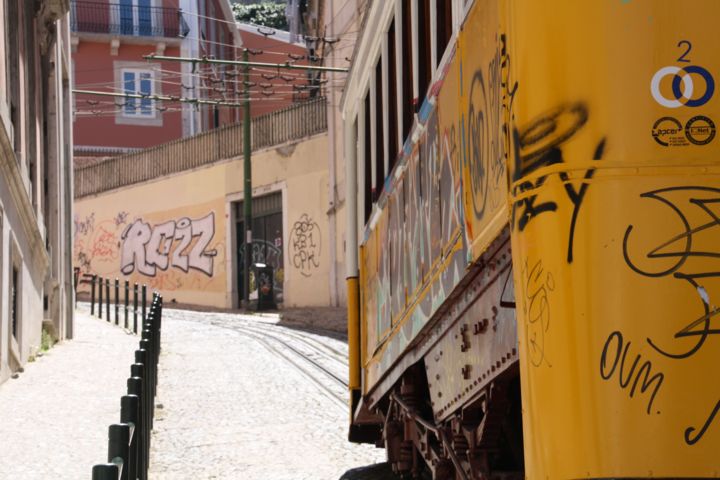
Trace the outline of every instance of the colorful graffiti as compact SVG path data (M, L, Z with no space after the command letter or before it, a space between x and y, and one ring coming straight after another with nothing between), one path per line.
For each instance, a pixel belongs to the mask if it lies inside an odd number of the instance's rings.
M385 371L426 324L465 276L467 265L477 259L506 224L508 187L506 161L511 137L508 122L512 115L512 104L518 85L509 78L509 57L504 39L470 24L464 38L473 41L491 34L498 48L482 56L463 39L457 44L454 59L446 66L440 81L430 89L437 97L425 102L419 113L420 135L406 143L398 164L403 173L389 175L378 203L380 209L369 222L361 249L361 275L363 314L368 331L367 344L369 386ZM372 358L376 352L381 352L379 357Z
M218 252L212 249L206 250L215 235L215 224L214 212L195 220L184 217L176 221L172 220L152 227L139 218L125 228L121 235L122 243L122 250L120 269L125 276L136 270L146 276L155 276L157 269L166 270L170 267L178 268L184 272L195 269L209 276L213 276L213 261Z
M225 244L216 224L215 210L208 211L209 205L194 207L190 213L200 213L196 217L178 215L179 210L157 213L148 213L140 216L129 210L117 210L102 214L98 212L87 212L75 217L74 262L83 272L112 277L125 277L132 281L147 284L149 288L167 292L180 290L221 292L225 290L224 265Z

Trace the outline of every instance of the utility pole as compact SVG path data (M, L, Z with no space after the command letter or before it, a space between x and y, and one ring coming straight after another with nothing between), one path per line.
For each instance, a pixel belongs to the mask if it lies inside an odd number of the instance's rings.
M243 200L245 247L244 256L243 297L246 310L249 306L250 280L250 272L252 252L251 209L252 196L251 163L250 93L249 90L249 66L247 62L244 66L244 83L245 101L243 107L243 141L244 163L244 172L243 176L244 184L244 202ZM248 51L247 48L243 50L243 61L248 62Z

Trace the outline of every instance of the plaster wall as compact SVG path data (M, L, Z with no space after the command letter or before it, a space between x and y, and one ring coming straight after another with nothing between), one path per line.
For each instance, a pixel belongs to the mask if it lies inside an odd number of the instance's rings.
M160 291L168 301L226 308L237 307L237 244L233 203L242 200L243 170L242 156L210 166L75 200L73 262L84 272L139 283ZM327 239L327 134L321 134L299 143L253 152L253 196L281 190L283 199L284 306L329 305Z

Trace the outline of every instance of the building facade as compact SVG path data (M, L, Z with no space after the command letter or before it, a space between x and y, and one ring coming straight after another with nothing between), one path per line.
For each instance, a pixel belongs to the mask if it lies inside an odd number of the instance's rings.
M0 100L0 299L0 382L5 380L33 357L40 347L43 328L58 339L71 338L73 333L73 280L71 254L72 164L71 80L69 3L65 0L24 1L6 0L0 3L0 17L3 33L0 38Z
M242 125L230 125L154 148L77 168L75 172L75 213L74 262L82 272L144 285L161 292L167 302L210 306L218 308L238 308L243 290L244 241L243 208L244 193ZM252 224L251 263L261 263L273 268L275 302L283 306L326 306L330 304L329 280L331 268L327 214L327 127L325 98L319 98L253 119L252 140ZM254 275L250 281L251 299L258 293Z
M175 57L235 59L240 40L228 0L70 0L75 89L121 94L137 94L148 98L105 97L93 95L77 94L74 102L75 140L75 157L101 157L146 148L239 120L238 108L174 101L156 101L148 97L159 96L191 100L200 99L231 103L236 102L241 87L232 67L200 65L170 61L147 60L143 57L150 54Z

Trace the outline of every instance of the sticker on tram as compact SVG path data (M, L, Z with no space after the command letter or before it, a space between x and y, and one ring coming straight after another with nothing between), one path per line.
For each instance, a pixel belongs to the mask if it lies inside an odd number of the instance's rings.
M702 115L698 115L687 121L685 128L685 135L690 142L696 145L705 145L711 142L714 138L716 134L716 130L714 122L709 118Z
M657 120L654 124L652 130L653 139L659 144L664 147L675 146L686 146L690 145L682 125L680 121L673 117L665 116Z
M650 85L651 94L657 103L667 108L676 108L684 106L691 107L700 107L709 102L714 93L715 85L714 78L707 69L698 65L676 66L670 65L661 68L653 75ZM684 52L676 61L688 63L692 61L687 57L692 48L692 44L686 40L681 40L677 46L686 48ZM666 95L670 92L662 93L661 84L666 77L670 77L671 95L669 99ZM696 84L697 79L702 79L702 83Z

